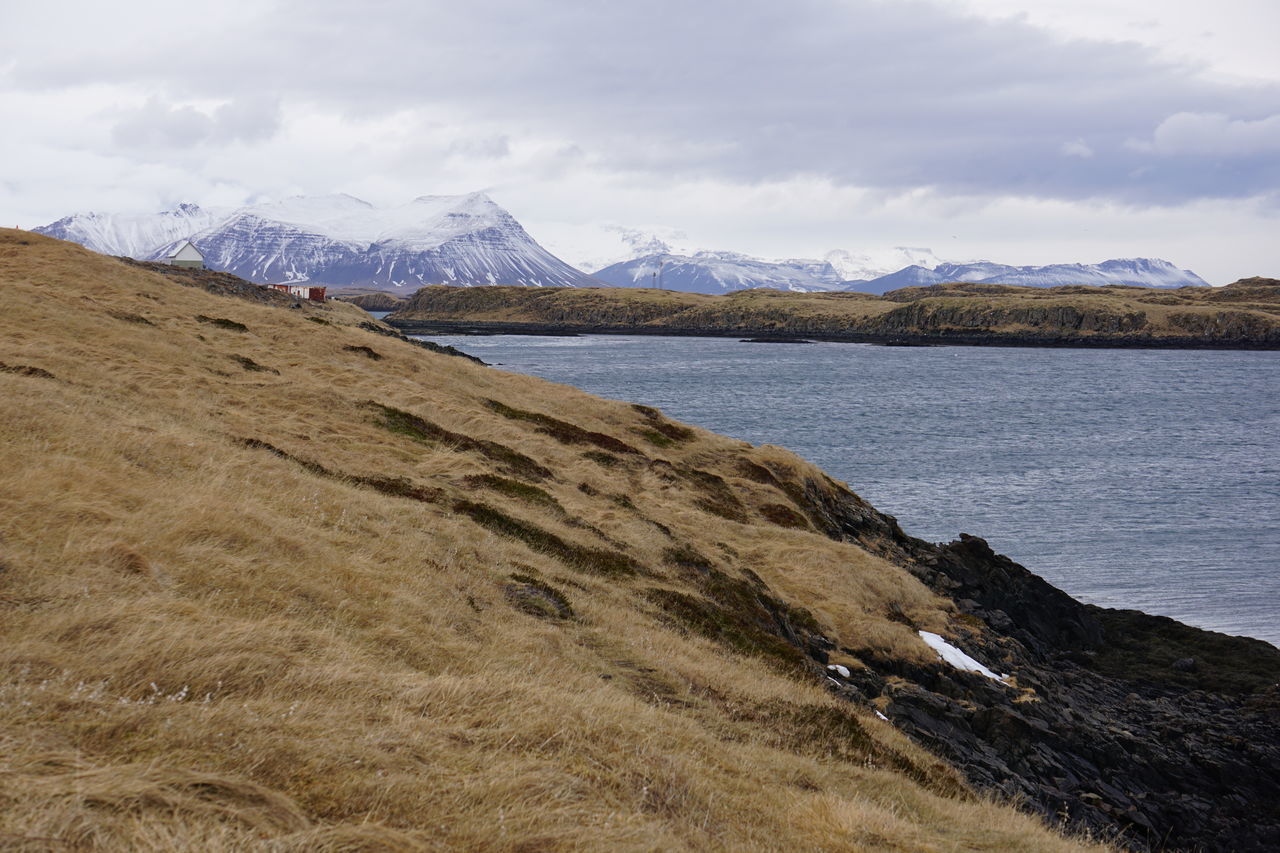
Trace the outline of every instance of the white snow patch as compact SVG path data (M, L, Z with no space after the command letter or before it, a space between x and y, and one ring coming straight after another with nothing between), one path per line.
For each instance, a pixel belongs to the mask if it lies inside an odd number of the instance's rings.
M958 669L975 672L990 679L1003 682L1007 676L999 675L945 640L939 634L921 630L917 632L926 644L936 652L943 661Z
M846 667L842 665L829 665L827 669L836 673L843 678L850 678L850 670Z
M877 717L882 720L888 722L889 718L877 709L873 711Z

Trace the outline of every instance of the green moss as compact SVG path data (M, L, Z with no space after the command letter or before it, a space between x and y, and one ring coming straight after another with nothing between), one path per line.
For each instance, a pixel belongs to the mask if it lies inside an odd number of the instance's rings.
M466 477L464 481L470 487L488 489L528 503L548 508L564 516L565 511L559 501L546 491L538 487L524 482L495 475L486 474Z
M379 425L392 432L426 444L437 445L443 444L464 452L474 452L499 464L507 473L530 480L551 479L552 472L529 457L503 445L490 441L477 439L447 430L412 413L373 402L365 404L377 413Z
M533 424L536 431L547 435L562 443L573 445L593 445L603 450L616 453L640 455L640 451L616 438L603 433L586 430L573 424L542 414L514 408L495 400L486 400L486 405L497 414L510 419Z
M632 575L638 573L641 567L635 560L619 552L583 546L567 542L554 534L528 522L518 519L487 505L470 501L458 501L453 506L454 511L466 515L481 526L497 534L521 541L534 550L548 555L576 569L611 576Z
M200 314L195 316L196 320L202 323L209 324L221 329L239 332L248 332L248 327L239 322L224 318L215 318Z
M661 448L666 448L676 444L676 441L655 430L647 428L638 428L633 431L654 445Z

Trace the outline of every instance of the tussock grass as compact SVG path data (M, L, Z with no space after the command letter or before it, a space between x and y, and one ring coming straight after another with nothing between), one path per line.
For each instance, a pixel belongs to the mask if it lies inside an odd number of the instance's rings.
M1007 806L967 794L954 771L864 710L832 697L801 665L784 670L662 610L647 589L782 643L779 624L822 633L853 653L928 654L906 626L887 617L892 603L922 626L945 630L950 610L902 570L854 546L752 520L753 506L790 501L787 483L819 476L790 455L691 430L663 450L670 467L628 463L606 468L532 421L499 416L485 400L620 440L655 419L628 406L425 350L363 328L365 313L342 304L287 310L212 293L40 236L0 230L0 363L0 442L0 848L24 850L779 850L1075 850L1087 848ZM712 493L736 496L748 521L732 521L703 507ZM277 376L228 368L232 338L238 355L279 371ZM252 330L231 337L195 317L221 317ZM741 477L741 458L769 471L776 484ZM385 359L350 358L342 348L374 343ZM151 325L115 321L111 312L145 314Z

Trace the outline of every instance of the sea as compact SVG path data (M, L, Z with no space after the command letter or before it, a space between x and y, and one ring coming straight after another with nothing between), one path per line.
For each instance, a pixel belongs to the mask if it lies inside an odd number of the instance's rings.
M1280 352L964 347L893 347L840 343L754 343L722 338L593 335L570 337L506 336L428 336L507 370L565 383L605 397L656 406L673 418L756 444L780 445L815 463L880 509L896 517L907 533L931 541L948 542L963 531L977 536L1080 600L1107 607L1138 609L1225 633L1255 637L1280 646Z

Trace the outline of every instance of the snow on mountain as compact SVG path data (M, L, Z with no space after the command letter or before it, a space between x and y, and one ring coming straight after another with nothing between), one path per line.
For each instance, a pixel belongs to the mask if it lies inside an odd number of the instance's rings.
M845 281L869 281L909 266L917 266L930 270L943 263L929 248L909 247L894 247L890 249L858 252L840 249L828 252L824 257L836 270Z
M380 208L347 194L293 198L230 210L204 211L192 204L149 216L84 214L67 217L36 231L79 242L96 251L145 259L163 258L188 238L204 253L207 265L257 282L306 281L334 286L360 286L389 290L438 283L462 285L509 284L535 286L587 286L600 283L555 257L534 241L514 218L482 192L459 196L422 196L404 205Z
M845 280L828 261L808 260L767 261L732 252L699 251L691 255L656 253L614 264L594 273L595 278L615 287L660 287L665 289L710 294L718 294L750 288L769 288L804 292L841 290Z
M1210 286L1192 271L1179 269L1169 262L1158 259L1135 258L1110 260L1095 264L1057 264L1042 266L1013 266L984 261L966 264L942 263L930 268L920 265L912 265L867 282L851 282L847 289L864 293L881 294L904 287L921 286L952 282L966 282L1048 287L1067 285L1099 285L1122 284L1166 288L1189 286Z
M53 237L78 243L94 251L115 256L125 256L143 259L151 257L156 248L174 243L212 226L228 214L226 209L203 209L194 204L180 204L176 208L157 214L144 214L140 215L91 213L70 215L35 230Z

